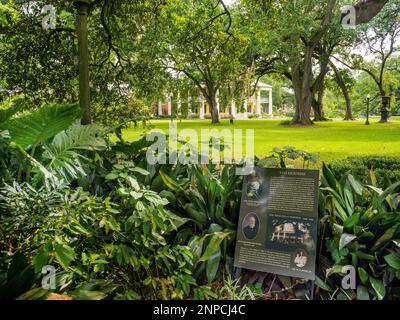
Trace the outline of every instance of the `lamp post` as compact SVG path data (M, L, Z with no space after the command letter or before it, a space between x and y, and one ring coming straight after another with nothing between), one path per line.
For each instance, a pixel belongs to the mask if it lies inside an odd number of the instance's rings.
M381 114L381 118L380 123L387 123L389 118L390 106L390 104L391 98L387 96L383 96L385 97L382 97L382 103Z
M369 119L370 105L370 94L368 94L367 97L367 105L366 120L365 125L370 125Z
M79 92L80 106L82 110L82 118L81 123L84 125L91 123L90 102L89 70L89 56L88 41L87 18L89 6L89 0L75 0L74 4L77 9L77 32L78 36L79 58Z

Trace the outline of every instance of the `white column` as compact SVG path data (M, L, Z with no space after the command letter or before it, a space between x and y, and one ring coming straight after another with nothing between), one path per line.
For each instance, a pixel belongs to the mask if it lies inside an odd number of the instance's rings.
M177 100L177 113L180 114L181 112L181 106L180 93L178 93Z
M261 90L259 90L257 91L256 104L256 114L259 116L261 116Z
M231 103L231 115L234 117L236 117L236 109L235 98L232 98Z
M215 100L216 98L216 107L219 114L220 111L220 107L219 94L219 90L217 90Z
M162 116L162 102L159 98L158 103L158 116Z
M268 111L268 115L272 116L273 114L272 110L273 104L272 90L273 89L269 90L269 96Z
M199 113L199 117L200 119L204 119L205 117L205 100L203 95L201 93L200 100L201 98L201 103Z
M170 95L168 95L168 116L171 116L172 114L172 96Z
M244 114L243 118L246 119L248 118L248 113L247 111L248 103L247 99L244 99L243 104Z
M192 113L191 96L189 91L188 96L188 114L191 114Z

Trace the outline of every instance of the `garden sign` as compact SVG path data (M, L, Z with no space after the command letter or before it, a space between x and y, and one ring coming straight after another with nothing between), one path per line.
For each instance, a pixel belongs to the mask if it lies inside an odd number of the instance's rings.
M255 168L253 172L244 179L240 214L238 227L234 266L242 268L311 280L315 280L315 268L317 237L318 213L318 200L319 170L269 169Z

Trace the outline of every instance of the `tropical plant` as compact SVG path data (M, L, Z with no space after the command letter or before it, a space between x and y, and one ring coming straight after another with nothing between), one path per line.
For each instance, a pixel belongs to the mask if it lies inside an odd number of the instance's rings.
M345 274L347 264L353 266L357 272L357 291L352 293L348 292L348 296L355 296L359 299L380 299L398 297L400 285L400 248L398 239L400 235L400 217L398 213L400 209L400 181L383 190L372 185L364 185L350 174L344 174L338 181L328 166L324 165L322 178L319 208L321 216L320 231L321 250L320 265L325 277L326 282L320 279L320 287L332 292L335 281L335 274ZM332 261L327 260L323 253L324 245Z
M0 203L6 214L0 216L1 234L0 250L10 256L21 253L26 256L36 272L40 274L42 267L49 264L56 267L56 293L67 294L74 298L101 299L108 297L119 299L161 298L166 299L180 299L189 295L192 287L196 282L192 276L193 256L189 248L176 239L179 230L188 220L173 213L164 207L169 201L143 186L131 174L113 176L117 169L122 174L125 168L117 167L113 173L106 176L115 186L109 197L97 198L80 189L63 189L49 190L43 187L39 191L27 184L7 186L2 190ZM24 294L23 298L44 296L35 283L32 290ZM147 174L143 169L139 174Z
M220 290L220 298L226 300L255 300L259 299L263 297L262 289L261 288L261 284L254 286L246 285L240 285L240 279L234 279L229 275L224 281L224 286Z
M8 130L12 140L24 149L30 149L32 157L35 153L35 150L38 144L47 140L53 137L58 133L68 128L74 121L80 117L80 107L76 104L66 104L62 105L58 104L47 104L38 109L34 112L18 117L9 120L2 125L2 128Z
M226 165L219 170L213 165L209 166L203 165L187 165L188 176L177 175L172 169L168 174L163 171L159 172L163 183L172 191L167 194L172 206L177 213L193 221L194 227L181 230L181 235L187 238L191 236L189 244L194 255L195 275L198 280L206 276L209 283L216 277L221 261L227 262L227 271L231 272L233 260L229 246L234 242L236 231L236 222L238 218L241 176L236 175L236 167Z
M52 142L43 146L44 150L41 156L42 157L44 166L50 171L56 174L65 181L68 182L86 175L88 171L85 167L91 161L84 155L91 151L103 151L107 146L106 141L100 134L99 128L95 125L88 125L84 126L80 124L76 123L66 130L59 133L55 136Z

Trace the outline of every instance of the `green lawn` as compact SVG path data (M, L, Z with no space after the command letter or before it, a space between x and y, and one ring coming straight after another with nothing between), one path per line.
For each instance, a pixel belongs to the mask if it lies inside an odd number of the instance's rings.
M184 120L180 123L178 122L178 131L185 128L195 129L198 133L202 129L212 128L223 129L229 129L233 127L236 129L255 129L255 154L260 157L270 155L273 147L282 147L288 145L313 153L319 154L323 161L328 161L352 155L364 155L368 154L385 155L400 155L400 121L396 119L390 123L384 124L378 123L378 119L371 119L371 126L366 126L363 121L355 121L351 122L343 121L337 121L321 122L309 127L289 126L281 125L281 120L235 120L235 124L231 126L228 120L223 120L220 125L211 126L210 120ZM144 133L140 123L137 129L131 128L124 130L123 134L126 139L132 141L139 138ZM151 122L157 129L168 130L169 124L169 120L156 120Z

